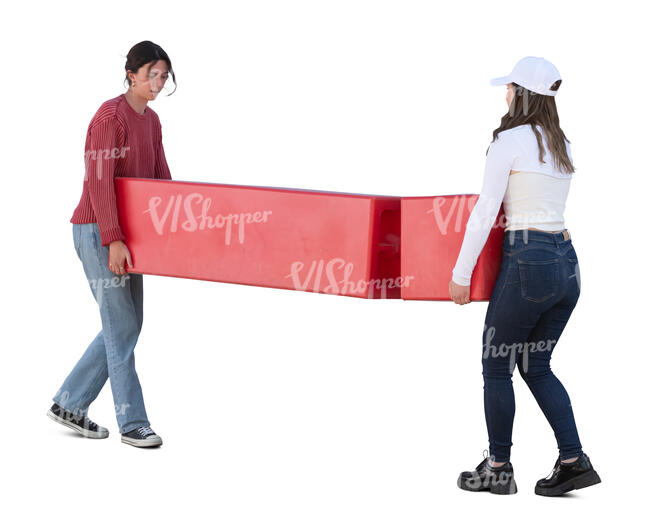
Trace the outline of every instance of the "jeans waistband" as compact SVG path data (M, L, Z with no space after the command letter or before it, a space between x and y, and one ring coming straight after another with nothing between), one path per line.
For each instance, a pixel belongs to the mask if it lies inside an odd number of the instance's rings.
M516 240L522 240L525 242L535 242L548 243L557 246L562 243L570 242L571 238L569 231L565 229L559 232L554 233L537 230L525 229L521 229L517 230L505 230L503 244L512 244Z

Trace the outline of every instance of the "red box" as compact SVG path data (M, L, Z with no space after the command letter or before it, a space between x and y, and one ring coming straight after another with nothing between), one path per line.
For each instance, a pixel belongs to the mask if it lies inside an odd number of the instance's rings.
M474 194L425 197L402 197L401 216L401 264L403 285L401 289L403 299L414 300L451 300L449 293L449 283L463 240L469 216L479 196ZM500 270L502 255L502 244L505 230L501 225L505 225L502 207L473 271L470 289L470 301L485 301L489 300Z
M400 197L328 192L311 190L118 177L115 181L119 220L132 256L133 272L140 273L334 294L365 298L400 298L400 292L400 201Z

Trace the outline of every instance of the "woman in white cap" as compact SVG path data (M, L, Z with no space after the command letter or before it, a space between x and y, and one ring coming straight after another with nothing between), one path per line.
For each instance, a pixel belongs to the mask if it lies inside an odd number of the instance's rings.
M492 85L507 85L508 112L503 116L488 149L482 191L469 217L463 241L449 285L450 298L459 305L469 303L471 276L478 257L484 246L502 204L506 220L500 272L488 303L483 334L482 372L484 380L484 408L489 440L489 452L475 470L462 472L456 482L461 489L506 494L516 493L517 489L510 460L511 440L515 406L512 378L515 364L553 429L560 453L551 474L536 483L535 494L553 496L599 483L600 479L581 446L569 397L562 384L550 369L551 354L577 302L580 292L580 275L577 255L564 224L563 214L574 167L569 143L560 127L554 98L562 81L556 67L544 58L528 56L520 60L508 76L491 80Z

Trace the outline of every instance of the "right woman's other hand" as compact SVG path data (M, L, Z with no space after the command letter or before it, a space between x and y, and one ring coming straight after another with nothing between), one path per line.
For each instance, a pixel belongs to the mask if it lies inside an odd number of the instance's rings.
M128 272L125 267L125 260L129 268L133 267L129 250L123 240L117 240L110 243L109 248L109 270L118 275L126 275Z

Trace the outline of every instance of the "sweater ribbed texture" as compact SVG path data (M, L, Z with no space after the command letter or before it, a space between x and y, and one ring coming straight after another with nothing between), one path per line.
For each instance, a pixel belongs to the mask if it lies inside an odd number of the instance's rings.
M92 118L87 131L84 154L85 171L81 198L70 220L71 223L79 224L98 222L102 246L109 245L112 241L125 239L118 220L114 181L115 177L138 177L171 180L171 175L165 158L160 121L157 114L147 105L144 115L139 114L131 107L123 94L103 103Z

